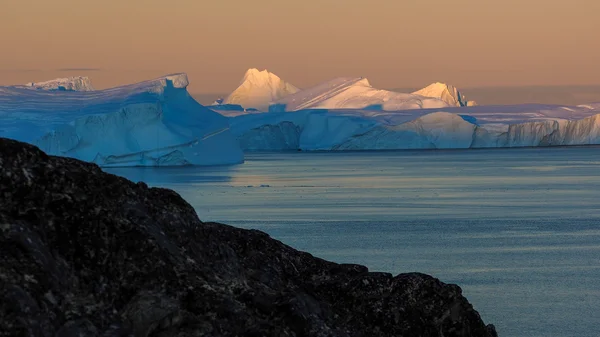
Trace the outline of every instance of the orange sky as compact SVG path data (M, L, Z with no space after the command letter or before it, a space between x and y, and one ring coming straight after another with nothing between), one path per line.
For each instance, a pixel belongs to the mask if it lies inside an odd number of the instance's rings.
M298 87L306 87L337 76L366 76L374 86L385 88L423 86L434 81L443 81L459 86L600 84L600 0L452 0L169 0L0 0L0 86L77 75L89 75L97 88L138 81L174 72L187 72L191 81L191 92L228 92L236 87L245 70L250 67L266 68Z

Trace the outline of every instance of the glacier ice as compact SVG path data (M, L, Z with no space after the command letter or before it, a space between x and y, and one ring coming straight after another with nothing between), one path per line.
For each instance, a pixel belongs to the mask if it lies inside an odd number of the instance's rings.
M266 71L251 69L247 73L241 87L247 90L237 97L250 101L258 97L262 105L281 93L284 97L275 101L266 113L224 100L207 108L196 102L187 92L188 80L186 74L175 74L140 83L100 91L85 91L88 87L72 79L59 79L26 86L0 87L0 135L36 144L50 154L73 157L107 166L213 165L243 162L243 151L330 150L432 149L573 145L600 144L600 102L571 106L529 104L506 106L476 106L464 98L456 88L442 83L435 83L412 94L374 89L365 78L338 78L302 91L276 91L288 85ZM266 88L263 95L255 96L256 88Z
M27 87L32 88L40 90L54 90L77 91L94 91L91 81L88 77L80 76L75 77L61 78L57 78L52 80L40 82L31 82L24 85Z
M247 151L291 150L362 150L472 148L543 146L600 144L600 104L591 104L572 107L565 106L524 104L525 105L499 106L448 107L443 108L385 111L350 109L309 109L290 112L273 112L262 114L238 116L230 119L232 132L238 139L243 149Z
M403 93L373 88L367 78L342 77L333 79L303 90L299 89L266 70L260 71L256 67L247 71L238 88L225 99L215 101L210 108L228 117L232 117L244 114L251 108L261 111L277 112L282 111L294 111L306 109L362 109L392 111L410 109L437 108L451 106L472 106L476 105L474 101L469 101L453 86L437 82L413 93ZM243 107L243 111L231 107Z
M274 101L299 91L296 87L282 80L276 75L266 70L260 71L255 68L250 68L245 74L239 86L229 95L225 98L222 104L232 104L239 105L247 109L252 108L262 111L267 111L270 102Z
M0 136L11 138L35 144L49 154L72 157L106 166L163 166L192 164L197 165L211 165L239 163L243 161L243 154L237 142L230 132L227 118L197 103L187 92L188 80L186 74L173 74L149 81L99 91L57 91L35 90L22 86L0 87Z
M413 92L413 94L422 96L427 97L439 98L451 106L475 106L477 105L475 101L468 101L465 96L461 94L459 90L455 87L444 83L437 82L417 91Z
M287 96L272 103L269 108L270 112L287 111L294 111L306 109L362 109L391 111L411 109L434 108L446 107L450 105L439 98L405 93L401 93L373 88L366 78L357 78L344 77L331 80Z

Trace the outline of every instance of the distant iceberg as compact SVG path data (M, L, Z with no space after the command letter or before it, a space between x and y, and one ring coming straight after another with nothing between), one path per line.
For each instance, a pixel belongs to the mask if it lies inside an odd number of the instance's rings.
M469 101L453 86L437 82L413 93L403 93L386 90L377 89L371 86L368 79L360 77L342 77L323 82L310 88L300 89L284 81L274 74L266 70L260 71L255 68L250 68L245 74L238 88L224 99L220 99L211 104L211 109L229 117L237 116L253 110L274 112L295 111L306 109L358 109L392 111L414 109L438 108L452 106L473 106L477 104L473 101ZM244 110L234 109L238 106Z
M88 77L81 76L77 76L78 77L59 78L47 81L39 82L31 82L24 85L27 87L32 88L40 90L51 90L74 91L94 91L91 81Z
M28 142L38 146L48 154L72 157L106 166L150 166L195 165L214 165L239 163L243 161L243 154L237 142L230 132L227 118L220 115L196 102L187 92L188 80L186 74L173 74L149 81L98 91L57 91L35 90L22 86L0 87L0 136Z
M600 144L600 104L581 105L576 107L527 104L523 105L501 106L451 107L432 109L385 111L350 109L309 109L290 112L273 112L264 114L238 116L230 120L232 131L245 151L296 150L369 150L475 148L576 145Z
M436 82L420 90L413 92L413 94L428 97L438 98L442 100L451 106L461 107L462 106L475 106L477 105L475 101L468 101L465 96L461 94L459 90L455 87L444 83Z
M251 108L262 111L267 111L269 106L270 102L277 100L299 91L296 87L284 81L276 75L266 70L260 71L255 68L250 68L245 74L239 86L219 104L228 105L239 105L246 109Z
M331 80L287 96L272 103L269 108L269 112L294 111L309 109L360 109L390 111L413 109L436 108L451 106L440 98L423 96L377 89L372 87L366 78L355 78L343 77Z

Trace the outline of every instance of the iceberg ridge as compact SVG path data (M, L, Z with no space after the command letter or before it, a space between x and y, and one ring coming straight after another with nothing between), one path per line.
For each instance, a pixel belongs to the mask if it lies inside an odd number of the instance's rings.
M273 102L269 108L269 112L290 111L296 111L306 109L361 109L391 111L411 109L436 108L446 107L450 105L437 97L428 97L412 94L395 92L373 88L366 78L340 77L287 96L279 100Z
M0 87L0 136L32 143L51 155L67 156L96 163L103 166L219 165L243 162L243 153L229 130L229 124L226 118L199 104L186 91L189 82L186 74L172 74L152 80L114 88L89 92L33 90L21 87Z
M91 81L88 77L80 76L75 77L61 78L57 78L52 80L40 82L32 82L25 84L25 87L41 90L54 90L77 91L94 91Z

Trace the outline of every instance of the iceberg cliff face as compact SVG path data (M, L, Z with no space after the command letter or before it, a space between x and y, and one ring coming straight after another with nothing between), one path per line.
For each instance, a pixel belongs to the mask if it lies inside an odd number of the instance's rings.
M450 106L445 102L438 98L427 97L411 94L376 89L372 87L366 78L338 78L320 84L314 87L303 90L297 93L276 101L270 106L269 111L273 112L284 111L295 111L305 109L364 109L390 111L411 109L434 108L440 108Z
M476 126L466 121L458 115L444 112L434 112L423 116L409 122L391 126L378 126L363 134L351 137L333 148L337 150L391 149L434 149L457 148L466 148L470 147Z
M368 150L395 149L433 149L579 145L600 144L600 107L589 105L575 107L535 105L457 107L449 108L396 111L392 112L361 110L306 110L242 116L231 119L232 130L244 150Z
M261 71L253 67L246 72L240 84L221 104L237 104L247 109L252 108L263 111L267 111L270 102L277 100L299 91L296 87L282 80L276 75L265 70Z
M31 82L24 85L28 87L40 90L54 90L77 91L94 91L94 89L89 78L81 76L77 76L77 77L59 78L47 81L39 82Z
M445 102L449 105L458 107L463 106L475 106L477 105L475 101L468 101L460 92L456 87L442 83L436 82L420 90L413 92L413 94L422 96L427 97L439 98Z
M230 164L243 162L243 155L235 139L230 133L227 119L197 103L187 92L188 80L186 74L175 74L148 81L110 89L90 92L33 90L21 87L0 87L0 136L28 142L36 145L49 154L71 157L96 163L102 166L126 166L205 165Z

